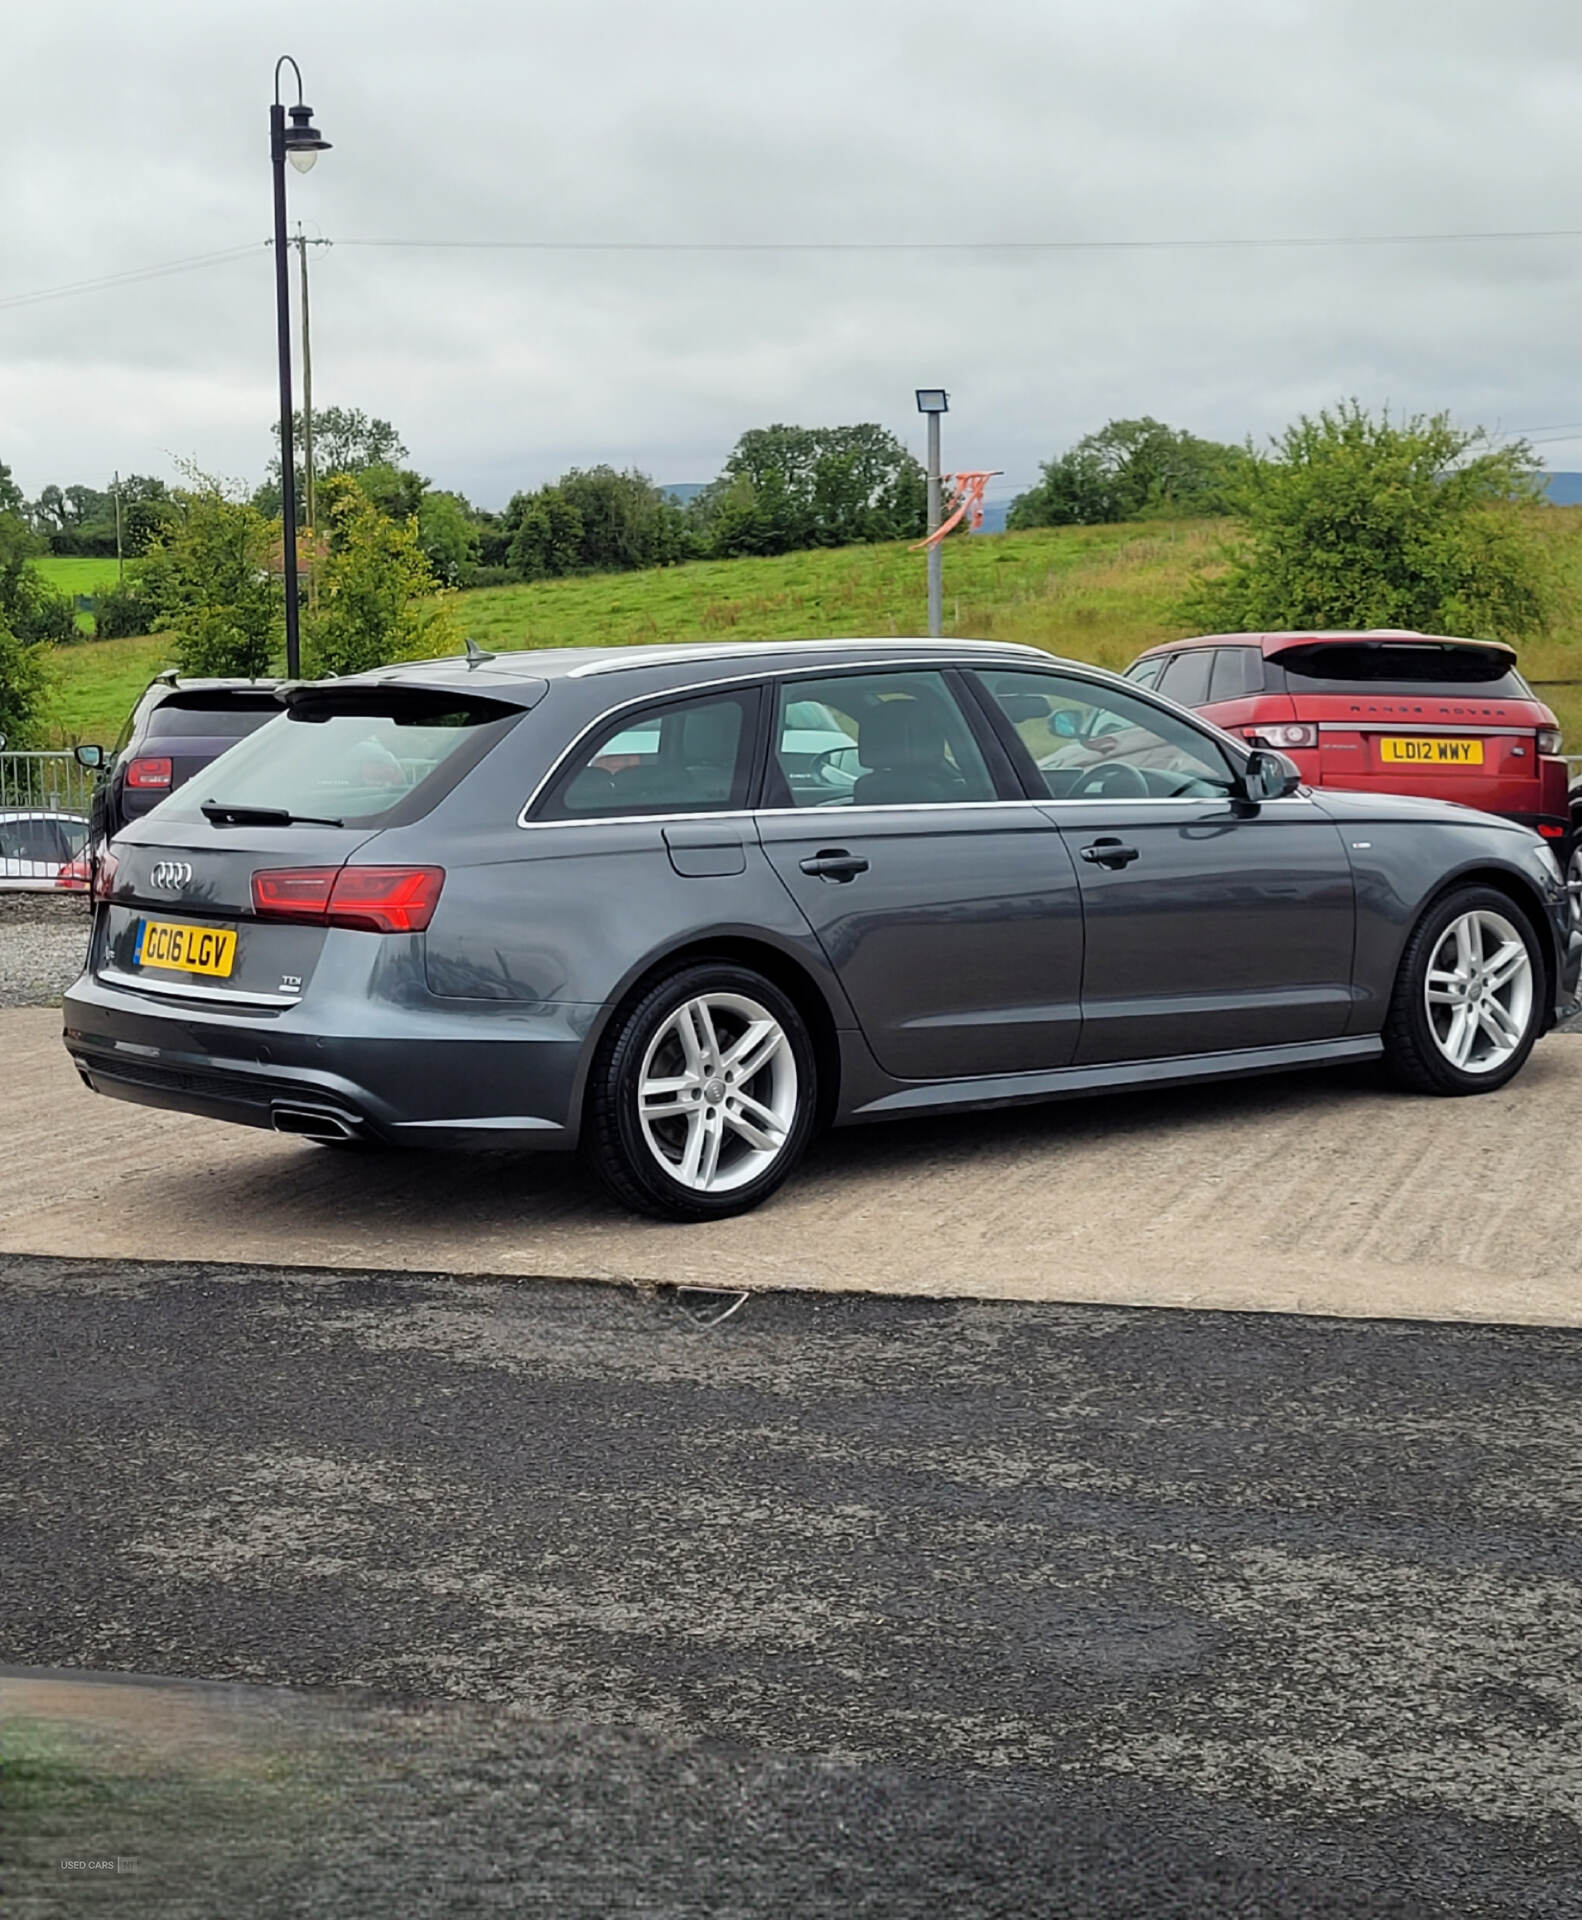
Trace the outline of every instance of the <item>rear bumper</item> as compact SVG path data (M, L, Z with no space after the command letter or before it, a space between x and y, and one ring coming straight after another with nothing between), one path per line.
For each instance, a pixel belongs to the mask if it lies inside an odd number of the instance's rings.
M135 1103L281 1131L310 1132L295 1117L322 1116L328 1133L436 1148L489 1146L570 1149L577 1141L577 1076L595 1009L570 1004L501 1010L454 1002L443 1008L374 1007L366 1032L334 1031L313 1021L305 1005L277 1015L250 1015L177 1002L159 1004L84 974L64 1001L64 1043L83 1081L96 1092Z

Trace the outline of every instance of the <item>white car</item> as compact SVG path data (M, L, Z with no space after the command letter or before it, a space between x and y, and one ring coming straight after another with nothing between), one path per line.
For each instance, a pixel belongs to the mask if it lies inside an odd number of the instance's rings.
M40 809L0 809L0 891L32 891L81 890L87 886L85 874L68 874L63 871L80 861L87 844L90 824L84 815Z

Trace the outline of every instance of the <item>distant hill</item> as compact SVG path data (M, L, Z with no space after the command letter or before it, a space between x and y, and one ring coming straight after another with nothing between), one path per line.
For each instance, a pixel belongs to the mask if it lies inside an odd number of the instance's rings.
M1568 506L1582 503L1582 472L1552 472L1543 476L1547 498L1551 504Z
M706 483L665 483L660 485L659 491L669 496L679 504L684 506L705 489Z

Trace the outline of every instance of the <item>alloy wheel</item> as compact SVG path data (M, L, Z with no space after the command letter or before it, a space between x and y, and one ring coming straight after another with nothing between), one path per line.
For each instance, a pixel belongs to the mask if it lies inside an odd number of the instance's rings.
M646 1049L637 1082L637 1111L643 1139L665 1172L684 1186L702 1193L729 1192L763 1176L784 1151L797 1115L798 1075L793 1050L784 1028L763 1005L742 993L714 992L687 999L663 1021Z
M1506 1064L1526 1038L1534 1004L1534 970L1527 943L1515 925L1498 912L1480 908L1462 914L1447 925L1430 958L1424 988L1430 1030L1440 1053L1456 1069L1469 1074L1493 1073Z
M1582 833L1579 834L1568 859L1564 877L1570 888L1570 901L1572 918L1575 923L1582 924Z

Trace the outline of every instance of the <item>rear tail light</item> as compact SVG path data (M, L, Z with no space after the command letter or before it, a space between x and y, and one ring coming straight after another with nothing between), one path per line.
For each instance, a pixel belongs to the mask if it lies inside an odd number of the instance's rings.
M57 873L55 883L57 889L81 892L89 890L91 878L91 864L87 854L81 854L62 865Z
M1537 731L1536 740L1536 751L1541 756L1560 756L1563 749L1563 736L1560 728L1542 728Z
M172 781L172 762L169 757L139 756L128 761L125 784L130 788L140 790L164 790L170 788Z
M423 932L430 923L444 882L444 870L436 867L406 867L347 866L260 870L252 875L253 910L258 917L386 933Z
M1318 728L1315 724L1296 723L1271 723L1241 729L1250 743L1284 750L1317 748L1319 742Z
M109 899L116 877L119 857L111 850L106 847L91 859L91 896L94 901L104 901Z

